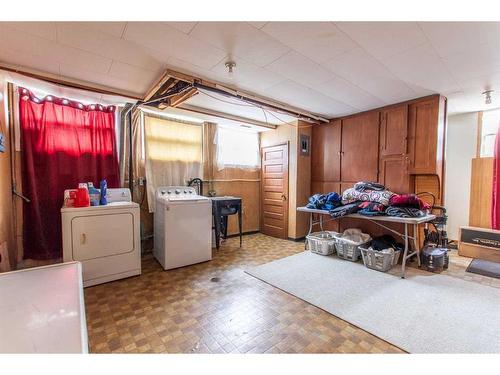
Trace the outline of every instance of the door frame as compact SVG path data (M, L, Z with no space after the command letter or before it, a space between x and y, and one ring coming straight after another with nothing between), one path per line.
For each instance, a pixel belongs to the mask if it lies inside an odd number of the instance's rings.
M261 166L260 191L260 223L259 227L262 234L262 230L264 221L264 191L263 187L264 183L263 170L263 150L269 148L281 146L286 146L286 164L284 164L284 168L283 172L284 176L284 182L283 186L286 187L286 194L285 198L286 202L284 216L284 232L283 239L288 239L289 209L290 201L289 192L289 169L290 147L290 141L288 141L279 143L260 147Z

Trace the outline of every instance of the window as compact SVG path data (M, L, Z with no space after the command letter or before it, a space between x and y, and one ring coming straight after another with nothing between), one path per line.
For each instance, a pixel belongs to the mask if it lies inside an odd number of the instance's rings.
M217 150L217 165L219 170L229 167L254 169L260 167L259 148L259 133L252 131L247 131L226 127L218 126L216 138Z
M495 140L497 132L500 122L500 110L495 110L493 111L488 111L483 113L482 121L481 134L481 157L490 157L494 156L494 152Z
M153 117L145 115L146 156L154 160L189 162L202 162L202 126L199 124L191 124Z
M185 186L188 180L196 177L203 178L202 158L203 138L203 128L201 124L194 124L145 115L144 120L145 148L145 168L147 183L147 192L149 211L155 212L155 190L161 186Z

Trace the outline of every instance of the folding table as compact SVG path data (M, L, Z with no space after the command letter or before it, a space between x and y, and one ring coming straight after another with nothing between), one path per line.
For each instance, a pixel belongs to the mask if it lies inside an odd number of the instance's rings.
M418 225L434 220L437 216L430 214L428 214L422 217L410 218L406 218L382 215L376 216L367 216L355 213L336 218L332 218L329 220L335 220L345 218L350 218L361 219L369 221L401 237L404 241L404 250L401 271L401 278L405 278L406 272L406 261L416 255L417 257L418 265L420 266L419 248L416 235L418 230ZM313 209L305 207L298 207L296 211L308 213L310 214L309 223L309 229L308 236L312 231L314 226L319 225L321 230L323 230L323 215L330 215L328 210ZM383 224L383 222L404 224L404 234ZM413 235L409 235L408 229L409 225L413 226ZM410 247L410 240L413 242L414 250L409 253ZM318 215L318 219L313 218L316 213Z

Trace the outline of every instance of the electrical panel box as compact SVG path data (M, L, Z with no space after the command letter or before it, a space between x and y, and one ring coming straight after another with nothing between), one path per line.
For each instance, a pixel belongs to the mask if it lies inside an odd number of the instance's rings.
M5 141L6 143L5 135L2 133L0 133L0 152L5 152Z

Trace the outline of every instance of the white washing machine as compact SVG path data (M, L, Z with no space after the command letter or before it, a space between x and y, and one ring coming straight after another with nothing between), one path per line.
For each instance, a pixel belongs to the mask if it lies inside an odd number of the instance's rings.
M154 256L165 270L186 266L212 260L212 209L211 200L207 197L197 195L195 188L182 186L159 187L156 192L156 205L154 219Z
M63 262L78 261L82 263L84 288L90 286L141 274L140 217L139 205L131 201L130 190L125 188L107 190L108 205L102 206L94 206L77 208L73 207L61 207L63 248Z

